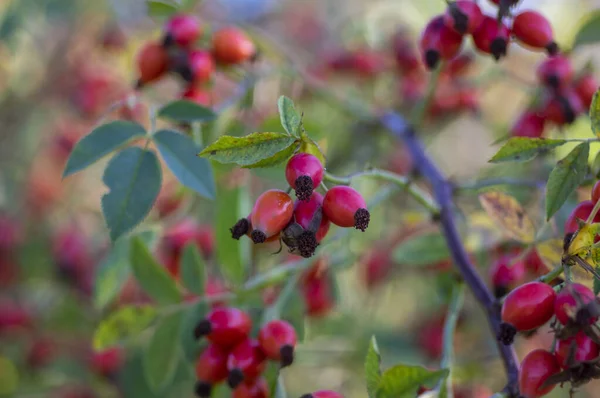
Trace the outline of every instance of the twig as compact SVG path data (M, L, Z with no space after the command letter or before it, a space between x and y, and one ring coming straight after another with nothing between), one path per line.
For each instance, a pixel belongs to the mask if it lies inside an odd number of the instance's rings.
M460 272L464 280L469 286L477 300L486 311L487 317L494 336L498 334L501 322L499 308L494 297L481 277L476 271L461 240L455 221L453 211L452 186L442 173L426 154L422 144L415 134L413 127L401 116L394 112L383 113L380 119L381 123L398 139L403 141L411 154L415 164L422 176L430 182L433 188L435 198L440 208L439 219L444 236L451 253L452 260ZM509 395L518 396L518 366L516 353L512 347L498 343L498 348L502 357L507 375L507 382L506 391Z

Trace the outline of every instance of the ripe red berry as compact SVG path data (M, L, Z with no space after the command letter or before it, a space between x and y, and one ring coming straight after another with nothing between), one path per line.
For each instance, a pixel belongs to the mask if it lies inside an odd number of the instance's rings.
M198 381L196 385L196 393L200 398L210 398L212 386L225 380L228 374L227 363L228 353L221 347L214 344L209 344L204 350L196 362L195 372Z
M512 27L512 33L519 41L526 45L535 49L546 49L550 55L554 55L558 50L558 46L554 41L552 27L549 21L541 14L535 11L527 10L519 13L514 19Z
M483 15L480 8L474 1L468 0L458 0L449 4L449 5L444 16L445 25L460 34L473 33L478 29L483 19Z
M505 56L506 56L509 43L510 29L503 23L499 23L495 18L488 16L484 16L479 28L473 33L473 38L475 46L483 53L490 54L497 60Z
M305 394L299 398L343 398L345 397L341 394L337 392L330 390L321 390L312 393L306 394Z
M586 74L575 81L574 85L574 89L576 93L579 97L583 105L584 109L589 109L591 105L594 95L599 88L599 84L595 77L590 74Z
M293 326L287 322L282 320L273 320L264 325L259 332L258 340L263 351L269 359L280 361L282 368L292 364L294 357L294 350L297 340L296 332Z
M199 338L205 335L209 341L223 348L232 348L247 338L252 326L252 322L248 314L241 310L236 308L226 307L217 307L212 310L205 319L198 323L194 331L195 338Z
M505 344L511 344L516 331L527 331L535 329L546 323L554 314L554 306L556 294L552 287L542 282L531 282L518 287L508 294L502 305L501 314L501 318L503 322L502 329L498 338L501 341Z
M212 39L212 50L216 61L221 64L228 65L240 64L244 62L248 61L254 57L256 53L256 47L250 38L240 29L233 27L227 27L215 32Z
M176 15L170 18L166 24L165 28L166 34L165 43L169 44L173 42L182 47L189 47L199 38L202 32L200 24L197 18L191 15L183 14L179 15Z
M543 109L542 114L548 120L559 126L572 123L577 119L575 118L583 112L583 106L581 100L574 90L570 88L566 88L561 91L561 93L547 93L542 105Z
M537 276L541 276L550 271L546 265L540 257L537 249L534 246L527 254L523 261L526 269L528 271L532 274Z
M163 76L168 71L168 59L167 52L161 44L153 42L147 42L140 50L137 57L137 67L139 75L138 86L139 87L156 80Z
M542 349L536 349L528 354L521 363L519 375L519 386L520 394L526 398L536 398L541 397L549 393L556 386L552 385L543 387L542 386L549 377L560 372L560 367L554 355L547 351Z
M518 137L539 138L543 135L545 126L545 118L537 112L533 110L527 110L520 115L511 129L511 136Z
M361 267L361 279L369 290L374 288L386 280L390 272L393 265L390 250L386 247L377 247L368 253L361 259L359 263Z
M395 34L392 40L392 47L396 63L400 72L403 74L408 74L420 70L421 62L412 39L404 30L401 30Z
M193 50L188 55L188 65L190 73L190 76L184 76L184 78L192 83L197 84L203 83L209 81L215 70L215 63L213 57L210 52L201 50Z
M597 358L600 352L599 346L588 336L584 332L580 331L574 336L562 340L558 340L555 351L555 355L559 365L564 369L579 365L580 362L587 361Z
M232 394L232 398L269 398L269 390L267 382L264 378L260 378L250 383L244 382L235 389Z
M323 203L323 210L328 219L336 225L343 227L354 227L364 232L369 225L370 215L367 209L366 203L362 195L352 188L348 186L335 186L327 191Z
M583 314L584 318L586 315L586 311L580 312L581 309L587 304L597 299L592 290L581 284L573 283L566 286L558 293L554 306L554 311L557 319L561 324L565 325L571 321L586 321L588 320L578 319L578 312L580 318ZM590 316L589 323L593 323L598 318Z
M227 381L229 386L234 389L243 382L250 382L258 378L263 372L266 366L266 357L258 341L253 339L246 339L235 346L228 356L227 364L227 368L229 372Z
M320 161L316 156L306 153L299 153L291 157L286 166L285 173L286 179L291 187L295 190L297 198L304 201L308 201L314 189L320 185L323 179L324 169Z
M192 85L183 92L181 96L182 98L196 103L199 105L206 107L210 107L212 103L211 96L209 92L201 89Z
M253 229L251 233L251 237L254 243L263 243L269 238L281 232L286 226L292 218L294 205L292 200L288 194L280 190L273 189L265 192L259 196L255 203L250 217L250 221Z
M570 83L574 73L573 67L570 60L566 57L562 55L554 55L556 56L549 57L538 66L536 73L539 81L543 84L556 89L564 87Z
M519 254L506 254L499 257L492 265L490 269L490 279L495 292L496 297L502 297L515 285L523 279L525 272L525 267L522 259L518 258Z
M565 233L573 233L577 231L579 227L577 220L581 220L586 221L593 209L595 202L588 200L579 203L572 211L570 215L565 223ZM596 216L593 221L595 223L600 222L600 211Z
M296 201L294 209L294 218L297 223L301 225L304 229L309 230L311 227L311 223L313 220L317 211L322 210L324 197L318 192L313 192L308 201ZM315 234L317 243L319 243L326 235L329 230L330 222L326 215L322 213L321 221Z
M27 365L33 368L37 368L42 367L46 365L56 356L57 352L57 347L54 341L47 338L40 338L35 340L32 345L29 349L27 356Z
M334 306L334 300L332 283L327 267L327 263L325 258L320 258L313 266L302 275L300 286L300 290L303 297L307 316L318 318L326 316Z
M122 350L117 347L113 347L100 352L93 352L91 360L91 367L96 373L104 377L109 378L113 377L120 369L124 360Z
M432 19L426 26L421 36L419 44L423 60L426 66L430 69L434 69L441 60L448 60L457 55L460 50L462 44L463 36L452 29L447 27L444 21L444 16L440 15Z

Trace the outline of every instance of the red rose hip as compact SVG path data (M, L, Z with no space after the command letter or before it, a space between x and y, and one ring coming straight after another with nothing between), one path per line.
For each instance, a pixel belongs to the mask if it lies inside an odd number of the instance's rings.
M197 18L191 15L183 14L173 16L169 19L165 27L166 35L165 42L168 46L171 42L183 47L189 47L199 38L202 32L200 24Z
M282 368L292 364L294 356L294 349L296 344L297 338L295 330L293 326L287 322L282 320L275 320L267 323L260 329L258 338L261 348L268 358L273 360L280 361Z
M314 235L317 245L325 237L330 227L330 221L324 213L322 207L324 198L319 192L313 192L313 193L308 201L296 201L294 211L294 216L295 222ZM320 211L321 220L319 225L311 225L316 222L318 216Z
M557 319L561 324L565 325L570 322L577 322L579 321L592 324L598 318L589 316L589 319L576 319L579 317L588 318L586 315L586 311L580 312L583 307L596 299L596 297L591 289L581 284L573 283L572 284L565 286L557 295L554 305L554 311Z
M555 385L542 387L546 380L550 377L560 372L560 367L554 355L547 351L542 349L536 349L528 354L521 363L519 375L519 389L522 396L526 398L537 398L545 395L552 391Z
M473 33L478 29L483 19L483 15L480 8L474 1L468 0L459 0L449 4L449 5L444 16L445 25L460 34Z
M168 59L167 54L163 46L158 43L150 42L144 45L138 54L136 62L139 75L138 86L139 87L156 80L163 76L168 71Z
M248 61L254 57L256 53L256 48L253 42L246 34L246 33L235 27L227 27L215 32L212 39L212 50L216 61L221 64L228 65L240 64L244 62Z
M564 369L565 369L579 365L582 361L588 361L597 358L599 354L599 346L588 336L583 332L580 331L574 336L562 340L558 340L556 346L555 355L559 365Z
M224 349L214 344L209 344L204 350L196 362L195 371L198 381L195 389L198 396L202 398L210 398L212 386L225 380L228 374L227 365L227 360L228 354Z
M543 84L556 89L566 86L571 80L574 74L574 70L570 60L562 55L557 55L548 58L539 65L536 72L539 81Z
M558 50L558 46L554 41L552 27L548 20L541 14L535 11L527 10L519 13L514 19L512 27L512 33L519 41L526 45L535 49L546 49L550 55L554 55Z
M593 201L588 200L581 202L575 207L565 223L565 233L575 233L578 229L578 224L577 219L581 220L586 221L592 211L595 204ZM600 222L600 211L594 219L593 222Z
M341 227L354 227L364 232L369 224L370 218L370 214L367 209L366 203L363 197L353 188L346 186L337 186L328 190L323 201L323 210L328 219L333 223Z
M592 103L593 97L599 87L598 81L590 74L586 74L575 81L574 85L574 89L576 93L579 97L583 105L584 109L589 109Z
M229 372L227 380L230 387L234 389L239 386L242 382L250 382L258 378L263 372L266 366L266 358L265 354L262 350L258 341L251 339L246 339L234 347L230 353L227 360L227 368Z
M263 243L269 238L278 234L282 231L293 217L294 205L292 200L288 194L280 190L273 189L265 192L256 200L250 218L250 222L253 229L251 233L251 237L254 243Z
M440 15L431 20L424 29L419 42L420 48L425 65L430 69L434 69L438 64L440 60L448 60L457 55L460 50L462 44L463 36L455 31L447 27L444 21L444 16Z
M210 93L194 86L191 86L185 90L181 95L182 99L185 99L196 103L201 106L208 107L211 105L211 97Z
M206 336L208 340L214 344L227 349L235 346L246 339L251 329L252 323L250 317L243 311L239 309L230 307L219 307L213 309L204 320L198 323L194 331L195 338Z
M209 52L201 50L196 50L191 52L188 56L188 63L189 65L191 82L195 84L203 83L209 81L213 74L215 70L215 63L213 57Z
M320 161L316 156L306 153L298 153L291 158L287 163L285 173L286 179L291 187L295 190L297 198L304 201L309 200L314 189L320 185L323 179L324 169Z
M256 380L249 383L243 383L234 390L232 394L232 398L269 398L269 390L267 382L264 378L260 378Z
M523 279L525 272L524 262L519 257L518 259L519 254L515 255L510 255L506 254L499 257L492 265L490 269L490 277L493 288L496 297L502 297L514 286Z
M522 113L516 121L511 130L511 136L518 137L539 138L543 135L545 127L545 121L544 117L537 112L532 110L529 110Z
M473 40L477 49L484 53L490 54L497 60L498 60L506 55L509 43L510 29L503 23L499 23L495 18L488 16L484 16L479 28L473 33Z

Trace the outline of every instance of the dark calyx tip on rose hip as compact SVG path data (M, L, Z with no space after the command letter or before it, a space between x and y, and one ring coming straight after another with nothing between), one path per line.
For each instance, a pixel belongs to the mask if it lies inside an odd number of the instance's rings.
M243 372L239 369L238 370L237 368L230 371L227 380L227 382L230 388L234 389L238 387L244 380L244 376Z
M301 398L313 398L313 395L311 394L305 394L300 397Z
M196 326L194 330L194 336L197 340L198 339L209 334L211 334L210 333L212 329L210 321L205 319L205 320L200 321Z
M239 240L242 236L246 235L250 227L250 223L247 218L243 218L239 220L238 220L234 226L230 228L230 230L233 239Z
M425 53L425 57L424 57L427 68L431 70L435 68L438 64L440 59L440 54L435 50L427 50Z
M168 33L163 37L162 44L164 48L168 48L172 46L174 44L174 40L172 35L169 33Z
M490 45L490 51L496 61L500 60L500 59L506 55L507 51L507 38L497 37L493 39Z
M559 102L562 110L565 121L567 124L571 124L576 120L576 116L577 116L573 108L570 103L565 97L561 96L559 98Z
M468 17L453 3L449 4L450 9L450 13L454 21L454 29L459 33L464 35L468 29Z
M144 84L142 80L141 79L137 79L134 84L134 88L135 90L139 90L143 88L144 86Z
M251 238L254 243L256 244L260 243L264 243L266 241L267 237L265 233L259 230L253 230L251 234Z
M503 285L498 285L494 287L494 296L497 298L501 298L505 296L509 291L508 287Z
M500 326L497 338L498 341L505 345L510 345L514 342L514 338L517 332L516 328L512 325L503 321Z
M295 181L295 190L296 196L299 200L304 201L308 201L313 193L314 188L313 179L309 176L304 175L299 177Z
M280 353L281 359L280 363L282 368L285 367L289 366L293 363L294 359L294 347L291 345L285 345L280 348Z
M546 84L552 88L557 89L559 88L560 84L560 80L558 76L556 75L549 75L546 79Z
M363 208L359 208L356 212L354 216L355 224L355 228L360 230L364 232L367 228L369 224L370 220L370 214L368 210Z
M315 233L309 230L305 230L298 236L297 241L297 247L302 257L307 258L313 256L318 246L318 244Z
M209 383L201 381L198 381L195 386L195 392L198 397L203 398L209 398L211 394L212 389L212 385Z
M557 54L559 52L559 48L557 43L553 41L546 46L546 50L548 54L552 56Z

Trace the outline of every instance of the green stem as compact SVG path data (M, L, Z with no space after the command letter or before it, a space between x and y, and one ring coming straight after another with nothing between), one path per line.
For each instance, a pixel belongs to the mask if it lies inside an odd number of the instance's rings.
M444 382L445 383L445 387L440 384L437 388L438 392L444 388L446 388L446 398L453 398L452 381L452 364L454 360L454 350L453 345L456 327L464 299L464 283L460 282L453 289L449 307L443 331L443 353L440 365L441 369L448 369L449 373Z
M560 276L563 272L564 270L562 266L558 266L553 270L546 274L538 278L537 281L539 281L545 283L549 283Z
M586 221L587 225L588 224L592 223L595 218L597 214L600 209L600 200L596 202L593 208Z
M443 66L443 62L440 62L434 71L431 73L427 88L425 95L422 99L417 105L413 113L413 117L410 119L411 123L417 130L421 128L430 105L433 99L435 92Z
M413 198L427 209L433 214L439 214L439 208L430 195L413 184L411 182L407 177L389 171L378 169L371 169L365 171L359 172L345 177L335 176L329 173L325 173L324 180L335 184L350 185L353 178L362 177L371 177L394 183L396 185L407 191Z
M546 182L541 181L512 178L498 177L500 178L494 178L465 183L460 185L455 186L455 191L478 190L484 188L501 185L507 185L527 187L536 188L541 188Z

